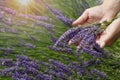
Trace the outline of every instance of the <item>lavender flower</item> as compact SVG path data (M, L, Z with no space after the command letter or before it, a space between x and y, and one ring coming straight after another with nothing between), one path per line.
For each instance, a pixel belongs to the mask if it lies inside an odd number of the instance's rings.
M18 34L19 33L17 29L8 29L7 31L14 34Z
M1 48L0 50L8 54L10 54L14 52L15 51L11 48L10 47L6 48Z
M4 12L2 10L0 13L0 22L2 20L4 16Z
M57 67L63 71L65 73L69 74L73 74L72 70L71 72L69 68L70 67L68 67L64 64L58 61L56 61L51 59L49 60L52 65Z
M66 44L68 43L63 42L59 42L57 45L57 46L62 47L69 48ZM58 39L53 36L53 34L50 34L51 41L55 44ZM55 46L54 45L54 47L55 47Z
M48 4L45 4L48 9L60 20L66 25L69 27L72 27L72 22L73 24L74 19L68 19L62 12L62 11L54 9Z
M1 71L0 74L3 76L12 76L14 71L19 67L15 66L12 66L14 67L7 68Z
M39 26L42 26L48 30L49 31L54 31L54 25L42 22L37 22L38 27Z
M77 13L79 17L82 13L82 11L80 9L80 5L79 5L77 0L74 0L73 2Z
M0 58L0 65L2 66L6 66L11 67L15 65L14 61L10 59L6 59Z
M99 65L101 63L100 60L97 60L94 59L90 60L88 62L84 62L84 66L87 67L94 66L95 65Z
M0 31L2 32L6 32L6 29L5 28L1 28Z
M90 7L88 3L87 4L86 0L81 0L82 2L83 11Z
M105 73L101 72L100 71L96 69L92 69L91 72L93 74L95 74L101 77L102 78L104 78L106 80L107 79L107 75Z
M36 48L36 46L30 43L26 43L25 46L28 48L32 49Z
M10 26L12 26L13 23L11 18L6 19L8 20L7 24Z
M56 42L54 45L55 48L62 40L63 40L67 38L69 40L70 39L78 33L81 29L82 28L72 28L67 31L62 35L60 37Z
M62 52L70 54L72 53L72 49L70 48L61 48L49 46L49 49L54 50L58 52Z
M31 35L29 36L31 40L35 41L39 41L35 36Z

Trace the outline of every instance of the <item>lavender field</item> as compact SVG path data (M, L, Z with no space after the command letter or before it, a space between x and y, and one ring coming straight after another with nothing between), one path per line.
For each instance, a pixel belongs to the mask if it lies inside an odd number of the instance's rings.
M96 37L96 35L102 30L97 26L101 26L99 25L95 25L89 26L84 28L78 27L73 28L72 23L75 19L76 19L88 8L98 5L100 5L102 0L0 0L0 80L119 80L120 78L120 40L118 40L110 47L106 47L103 49L98 46L95 41ZM81 40L81 43L79 43L79 47L75 48L77 47L74 45L68 45L69 41L70 39L72 44L76 43Z

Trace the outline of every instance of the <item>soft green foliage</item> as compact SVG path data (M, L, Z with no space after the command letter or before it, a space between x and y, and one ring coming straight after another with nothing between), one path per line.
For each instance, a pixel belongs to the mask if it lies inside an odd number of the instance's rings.
M19 34L7 33L0 32L0 48L4 48L11 47L14 51L14 53L8 54L10 55L3 53L5 52L0 51L0 58L12 58L14 59L16 55L22 54L27 55L35 59L39 60L48 61L49 57L50 58L54 59L59 60L67 64L71 61L76 61L76 58L72 55L68 55L64 53L58 53L54 51L49 50L48 47L50 45L52 45L52 43L50 39L49 34L46 29L45 29L42 27L36 26L33 28L31 28L31 21L28 20L28 25L25 25L17 27L16 25L15 25L9 28L17 29L21 32ZM110 47L106 48L107 49L108 49L113 56L112 58L107 59L103 59L103 63L99 66L95 66L95 68L104 72L107 73L108 77L108 80L119 80L120 78L120 40L119 40L115 42L115 44ZM62 10L67 17L71 18L75 18L79 17L75 12L74 7L72 5L73 0L47 0L48 1L52 4L54 8L57 8ZM63 23L56 19L54 15L53 15L48 11L46 11L48 16L50 16L55 19L54 24L55 24L55 28L56 32L60 32L58 34L54 34L58 37L64 32L68 29ZM31 43L37 46L36 47L35 49L29 49L23 46L19 46L19 42L22 41L27 43ZM38 41L32 41L29 37L30 33L31 34L35 36L40 40ZM86 0L90 5L91 6L97 5L95 3L95 0ZM7 77L0 77L0 80L12 80L11 78ZM0 23L0 28L5 27L7 26L1 22ZM75 80L89 80L87 79L77 79L77 76ZM90 57L89 56L85 56L82 58L86 59ZM65 6L65 1L69 1L66 4ZM28 34L24 34L24 31L28 32L26 33ZM69 60L65 60L66 56ZM0 69L4 68L0 66ZM77 0L79 1L81 0ZM71 6L68 6L69 5Z

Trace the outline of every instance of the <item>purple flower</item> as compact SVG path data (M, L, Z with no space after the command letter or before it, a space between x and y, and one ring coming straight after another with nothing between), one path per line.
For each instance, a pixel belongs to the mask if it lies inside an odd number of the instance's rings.
M14 52L15 51L11 48L10 47L6 48L1 48L0 50L8 54L10 54Z
M83 11L90 7L86 0L82 0L82 3Z
M25 46L30 49L32 49L36 48L36 46L30 43L26 43Z
M45 4L48 9L60 20L66 25L69 27L72 27L72 22L73 24L74 19L69 19L64 15L62 11L54 9L48 4Z
M8 20L7 24L10 26L14 25L13 24L12 19L10 18L6 19Z
M57 68L62 70L62 72L66 73L71 75L72 74L74 73L68 68L70 67L66 67L68 66L58 61L56 61L51 59L49 60L52 65L57 67Z
M0 13L0 22L2 20L4 16L4 12L2 10Z
M70 48L61 48L50 46L49 45L49 49L59 52L62 52L70 54L72 53L72 49Z
M40 40L35 37L36 36L31 35L29 36L31 40L35 41L39 41Z
M94 66L95 65L99 65L101 63L100 60L97 60L94 59L90 60L88 62L84 62L84 66L87 67Z
M6 59L0 58L0 65L2 66L6 66L11 67L15 65L15 62L11 59Z
M78 33L81 29L82 28L72 28L67 31L62 35L60 37L56 42L53 47L56 47L61 41L62 43L62 40L68 39L67 42L69 40Z
M106 80L107 79L107 75L105 73L101 72L100 71L96 69L92 69L91 72L93 74L95 74L101 77L102 78L104 78Z
M5 28L1 28L0 31L2 32L6 32L6 29Z
M39 26L43 26L45 28L49 31L54 31L54 25L43 22L37 22L36 24Z

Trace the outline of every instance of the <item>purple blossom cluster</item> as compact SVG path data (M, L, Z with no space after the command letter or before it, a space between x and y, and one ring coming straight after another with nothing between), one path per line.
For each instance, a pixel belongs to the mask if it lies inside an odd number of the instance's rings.
M54 80L58 79L63 80L74 80L75 76L73 75L77 74L79 77L88 76L97 75L98 77L102 77L104 79L108 78L107 77L105 73L98 71L100 70L95 69L87 70L88 67L95 65L99 65L100 63L100 61L96 60L91 60L87 62L82 63L82 64L78 62L71 62L67 65L57 60L51 59L50 58L48 62L45 62L41 60L35 60L27 56L23 55L19 55L13 60L14 59L0 58L0 66L3 66L8 67L1 70L0 71L0 75L3 76L7 76L11 77L15 80ZM95 79L94 77L93 79Z
M84 11L88 8L90 7L88 3L87 4L87 0L81 0L81 2L81 6L79 3L80 1L76 0L74 0L73 3L76 11L79 17L81 15L83 11ZM82 8L82 9L81 10L81 8Z
M17 29L5 28L0 28L1 33L2 32L6 32L16 34L20 33L19 32Z
M52 18L51 18L44 16L38 16L30 14L23 14L21 13L17 16L29 19L39 20L37 21L41 20L40 21L52 22L53 21Z
M72 53L72 49L68 47L66 48L60 48L56 47L56 48L51 46L47 47L51 50L55 50L56 52L60 52L70 54Z
M31 43L29 43L22 41L21 40L18 44L20 45L18 46L23 46L29 49L35 49L36 47L37 46Z
M48 22L49 20L49 22L54 20L51 20L53 19L45 16L38 16L30 14L26 14L18 13L17 11L7 7L0 6L0 9L5 12L14 16L15 16L15 15L23 18L32 19L43 21L44 21Z
M84 11L88 8L90 7L88 3L87 4L87 0L81 0L82 2L83 11Z
M103 78L105 80L107 79L107 75L105 73L101 72L100 71L96 69L92 69L91 72L93 74L97 75L97 79Z
M80 52L84 53L84 52L97 57L106 57L107 54L105 50L101 48L100 47L96 42L96 39L97 35L101 33L101 31L99 27L97 26L99 25L92 25L94 26L90 26L83 28L80 27L76 28L72 28L65 32L56 42L53 47L54 48L58 48L59 46L60 48L59 43L63 42L67 43L66 46L69 44L73 44L77 45L76 53L78 54Z
M15 65L15 63L12 59L0 58L0 66L6 66L11 67Z
M18 13L16 11L11 9L11 8L0 6L0 9L5 11L7 13L12 15L16 15Z
M77 75L79 75L79 77L85 76L89 77L93 75L94 74L93 70L94 71L96 71L95 75L96 75L101 79L103 78L105 80L107 78L106 74L95 69L95 70L94 69L90 71L86 68L92 67L90 66L100 65L101 63L100 57L101 58L106 58L107 56L107 52L96 43L96 41L97 35L101 33L103 31L100 29L100 25L97 24L95 25L84 27L82 27L72 28L67 31L57 39L51 35L51 40L53 41L54 45L49 47L49 49L54 50L58 52L64 52L62 51L66 49L66 51L63 51L67 53L67 50L69 53L69 50L65 48L68 48L68 46L70 50L71 48L72 53L74 53L74 49L72 49L69 45L69 44L73 44L78 46L76 50L75 51L75 55L73 56L76 56L78 62L72 62L68 64L70 65L68 65L71 70L73 70L73 72L77 72ZM93 59L90 60L86 62L87 61L82 60L81 56L82 54L80 53L87 53L91 55L92 55ZM59 64L59 62L56 62L57 63L56 65L60 65ZM64 46L59 45L61 44L64 45ZM55 63L55 61L53 64L55 65ZM97 78L92 78L95 79ZM94 59L95 58L97 59Z
M47 29L47 30L51 32L54 31L54 25L53 24L49 24L44 22L37 22L37 24L36 22L37 26L42 26Z
M23 45L30 49L32 49L36 48L36 46L30 43L27 43Z
M29 38L33 41L39 41L39 39L33 35L29 35Z
M4 12L2 10L0 13L0 22L2 20L4 16Z
M18 13L17 11L7 7L0 6L0 11L1 9L0 16L0 22L2 22L10 26L16 25L19 26L23 25L27 25L27 22L23 20L24 21L18 20L13 20L16 18L14 17L23 18L26 20L31 20L36 24L33 26L42 26L48 30L49 31L53 31L54 29L54 25L49 23L49 22L53 22L52 18L51 18L44 16L39 16L30 14L26 14ZM6 14L10 14L13 18L5 16L4 15ZM15 21L17 22L12 22Z
M57 18L61 21L66 25L69 27L72 27L72 22L73 24L74 19L70 18L72 19L67 18L67 16L65 16L61 10L59 10L52 8L49 4L45 4L46 6L56 17Z
M18 13L17 11L7 7L1 6L0 7L1 11L2 11L0 15L0 16L2 19L0 19L1 20L2 20L2 22L10 26L17 25L17 26L21 25L25 25L28 24L24 21L20 22L22 21L16 22L12 22L17 20L13 20L16 18L7 17L6 18L7 20L4 19L4 13L7 14L11 14L12 17L24 18L27 19L31 20L35 22L35 25L33 26L42 26L48 30L48 31L53 32L54 30L54 26L56 25L50 24L53 22L52 18L44 16L39 16L30 14L26 14ZM47 3L46 7L60 20L66 25L72 27L72 23L74 20L73 19L69 19L64 15L62 11L54 9L49 5ZM14 33L13 30L12 32Z
M9 54L14 53L14 49L13 49L9 47L5 48L0 48L0 51L4 52L5 54Z
M34 60L30 58L27 56L22 55L20 56L21 55L17 56L16 61L13 66L11 63L12 66L4 69L2 70L1 70L0 74L3 76L9 76L13 78L15 80L52 80L50 76L41 72L40 69L41 71L41 66ZM10 60L1 59L0 62L3 62L1 63L6 65L4 66L11 64L9 63L15 62Z

